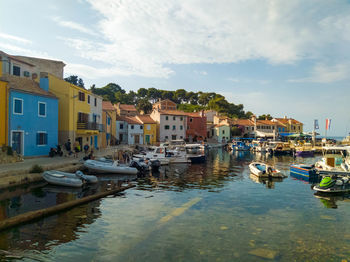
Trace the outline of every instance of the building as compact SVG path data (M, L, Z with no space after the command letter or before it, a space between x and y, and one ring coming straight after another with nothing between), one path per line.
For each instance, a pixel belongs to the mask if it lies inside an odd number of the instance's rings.
M101 116L102 110L102 102L103 98L95 94L91 93L91 94L87 95L87 101L90 106L90 112L88 121L91 123L94 123L94 125L99 126L101 130L98 134L94 134L94 136L90 136L90 140L89 145L90 143L90 148L100 148L102 145L102 132L104 132L105 128L104 122L103 124L102 121L102 114Z
M58 109L59 107L58 120L58 140L60 144L64 144L69 138L72 142L76 140L80 143L81 147L87 143L90 143L96 149L100 148L101 144L100 133L104 130L104 126L99 122L97 117L91 116L91 112L96 115L102 115L102 111L98 112L97 108L99 108L99 102L95 102L95 98L99 99L90 91L65 81L49 73L41 73L40 84L48 86L48 90L54 94L59 98ZM94 101L92 104L91 102L92 97ZM95 109L91 109L91 107L95 107Z
M159 101L153 104L152 109L155 110L176 110L177 108L177 104L172 101L168 99L163 100L159 99Z
M58 78L63 79L64 71L65 64L61 61L52 60L48 59L37 58L24 56L13 56L13 58L19 59L35 66L35 70L38 74L41 72L46 72L51 74L57 77Z
M214 134L213 138L219 143L226 143L230 141L231 137L230 132L230 128L229 124L223 123L221 124L219 124L215 125L214 130Z
M137 118L143 125L143 134L144 144L149 145L155 145L157 142L157 122L153 120L150 116L151 115L138 115Z
M3 75L13 75L39 81L39 73L35 66L35 65L5 53L5 52L0 51L0 76Z
M8 91L8 133L9 137L8 142L11 147L19 154L26 156L35 156L48 155L51 147L55 147L58 143L58 99L53 93L49 92L47 85L42 85L29 78L5 74L0 79L7 83Z
M116 110L117 115L122 116L134 116L138 115L138 112L135 106L134 105L122 104L118 103L114 105L114 106Z
M153 110L150 116L153 120L157 122L157 141L164 142L164 141L182 139L186 138L187 119L187 115L185 112L177 110L160 110L157 106L157 108Z
M206 115L207 122L212 123L214 123L214 116L218 116L218 112L214 110L205 110L204 113L205 117Z
M282 135L287 135L295 133L302 133L303 131L303 123L300 122L292 118L287 118L287 116L284 116L284 118L273 118L272 121L276 122L279 127L277 128L279 128L278 132Z
M117 114L116 119L116 136L117 144L128 144L128 124L125 117L123 116L118 116Z
M143 144L143 124L137 117L133 116L129 116L124 118L127 123L128 131L128 144L131 145Z
M105 129L102 136L102 147L104 148L111 145L115 145L116 143L116 120L115 122L116 116L116 110L112 103L108 101L103 101L102 104L103 115L102 120L105 127Z
M0 147L7 145L8 145L8 114L9 116L8 107L8 95L9 97L8 90L8 84L6 81L2 81L0 80L0 128Z
M203 140L207 138L207 119L205 115L204 116L204 111L200 111L202 112L185 113L187 114L187 119L186 138L191 142L201 140Z

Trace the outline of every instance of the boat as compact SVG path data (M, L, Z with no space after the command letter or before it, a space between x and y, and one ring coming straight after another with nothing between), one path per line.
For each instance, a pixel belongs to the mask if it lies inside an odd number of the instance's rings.
M341 193L350 192L350 182L349 176L339 176L335 175L329 176L327 175L322 178L321 182L313 187L313 190L324 193Z
M314 165L298 164L294 164L290 165L290 175L295 178L309 182L318 182L319 180L319 175Z
M282 182L283 180L283 178L281 177L265 177L257 176L251 173L250 175L250 179L254 182L256 183L263 184L267 187L265 188L271 189L275 188L275 183L278 182Z
M75 173L70 173L54 170L48 170L50 171L45 171L42 176L43 176L44 180L48 182L50 184L63 186L76 187L80 187L85 183L94 183L98 182L98 181L97 177L83 174L80 170Z
M305 143L302 145L296 146L295 148L296 156L301 157L310 157L314 156L314 151L311 143Z
M138 169L135 167L131 167L127 164L123 164L121 163L117 160L112 162L110 161L89 160L88 160L84 161L84 165L89 171L89 172L101 174L109 173L110 174L127 174L134 175L138 173Z
M288 142L275 142L271 144L270 145L270 153L271 153L275 155L287 155L292 153L292 150Z
M250 172L255 175L261 177L282 177L280 178L286 177L282 172L269 165L262 162L252 162L249 166Z
M350 161L349 157L350 147L348 146L326 146L324 147L323 148L323 156L321 160L316 162L315 164L315 168L319 171L324 174L325 172L322 171L344 172L350 172Z
M205 149L206 151L205 145L201 144L186 144L185 146L187 158L191 160L192 163L204 163L206 160Z
M249 151L250 149L250 147L243 142L241 141L234 141L236 140L232 141L232 150L237 151Z
M151 160L155 160L153 159L159 160L161 165L166 165L176 163L187 163L192 162L187 158L185 148L184 150L183 146L181 151L176 149L167 149L169 148L163 146L159 146L154 148L153 151L149 151L142 154L137 154L133 155L133 160L137 160L141 158L147 158Z

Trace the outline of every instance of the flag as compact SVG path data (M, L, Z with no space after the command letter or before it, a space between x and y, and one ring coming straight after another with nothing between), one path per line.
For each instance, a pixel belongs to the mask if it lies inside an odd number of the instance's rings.
M331 125L331 119L326 119L326 130L329 130Z
M320 128L319 127L318 121L316 118L314 121L314 128L315 130Z

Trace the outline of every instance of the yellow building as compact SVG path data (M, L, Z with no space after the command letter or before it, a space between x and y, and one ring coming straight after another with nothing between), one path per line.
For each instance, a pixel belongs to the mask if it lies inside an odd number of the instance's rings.
M157 122L153 120L150 116L151 115L139 115L135 117L142 123L143 123L144 144L147 145L155 145L157 142Z
M81 147L87 144L92 148L99 148L101 144L101 137L100 133L103 129L102 120L102 99L93 94L89 91L68 82L53 75L46 73L40 73L40 85L48 85L48 90L57 96L59 100L58 111L58 140L60 144L64 144L70 139L72 144L76 141L78 141Z
M292 133L302 133L303 131L303 123L300 122L292 118L287 118L286 116L283 118L274 118L273 121L277 121L280 125L285 127L285 131L283 132Z
M7 82L3 81L0 81L0 148L4 145L8 145L8 87ZM0 63L0 73L1 71L1 61Z
M102 117L102 123L104 124L105 128L105 129L102 133L102 147L104 148L110 145L115 145L116 143L116 119L117 111L115 107L113 106L111 102L107 101L103 101L102 104L102 108L103 112Z

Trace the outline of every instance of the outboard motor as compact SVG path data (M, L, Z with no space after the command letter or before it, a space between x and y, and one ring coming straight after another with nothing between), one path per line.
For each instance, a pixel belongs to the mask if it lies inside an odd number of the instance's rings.
M132 167L136 168L140 173L144 173L148 170L146 169L145 168L145 167L138 162L133 160L132 160L129 166Z
M159 169L161 165L159 160L150 160L151 164L152 173L153 172L159 172Z

